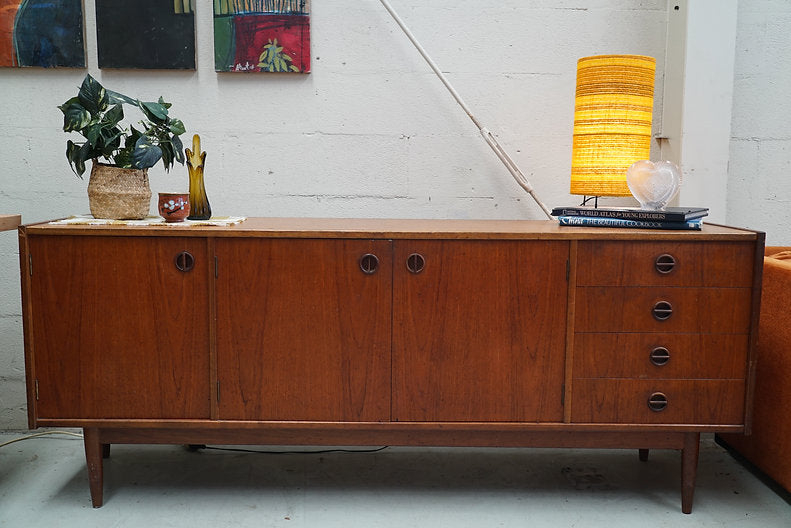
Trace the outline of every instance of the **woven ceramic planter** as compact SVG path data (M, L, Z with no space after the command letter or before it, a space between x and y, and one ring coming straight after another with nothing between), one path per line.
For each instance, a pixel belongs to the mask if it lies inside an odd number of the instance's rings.
M150 208L151 192L147 173L147 169L124 169L100 163L94 161L88 187L89 204L92 215L96 218L109 219L141 219L148 216Z

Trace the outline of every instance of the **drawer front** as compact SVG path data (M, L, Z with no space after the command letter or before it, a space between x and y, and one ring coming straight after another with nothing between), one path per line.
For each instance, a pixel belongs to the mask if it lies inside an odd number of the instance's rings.
M691 288L623 287L578 287L576 291L575 332L674 332L697 333L748 333L750 324L751 290L747 288Z
M744 411L745 385L743 380L647 380L583 379L574 381L572 401L572 423L660 424L742 425L744 421ZM666 403L662 406L663 398Z
M708 242L703 244L695 242L632 242L625 244L621 242L581 241L578 248L577 286L695 286L718 287L751 287L754 259L754 244L750 242Z
M748 338L747 334L675 334L653 333L648 334L589 333L575 335L573 372L575 378L624 378L647 379L744 379L746 373Z

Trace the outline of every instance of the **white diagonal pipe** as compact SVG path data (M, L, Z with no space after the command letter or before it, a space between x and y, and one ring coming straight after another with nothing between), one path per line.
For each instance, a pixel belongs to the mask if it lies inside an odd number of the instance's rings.
M484 139L520 186L527 191L549 219L552 219L550 211L547 207L537 196L532 186L517 165L498 142L492 133L479 122L461 97L405 24L399 16L393 9L388 0L379 0L412 43L434 72L479 130Z

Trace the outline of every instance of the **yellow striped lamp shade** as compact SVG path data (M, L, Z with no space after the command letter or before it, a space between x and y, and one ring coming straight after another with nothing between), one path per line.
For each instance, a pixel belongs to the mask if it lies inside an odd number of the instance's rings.
M580 58L578 62L577 71L570 194L594 196L627 196L631 194L626 182L626 169L637 160L648 160L650 156L655 69L656 61L651 57L635 55L603 55Z

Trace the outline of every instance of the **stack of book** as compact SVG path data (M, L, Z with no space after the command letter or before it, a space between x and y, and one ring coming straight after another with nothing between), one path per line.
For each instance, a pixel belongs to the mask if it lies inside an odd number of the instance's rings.
M558 207L553 209L552 215L557 217L560 225L567 226L621 227L634 228L689 230L700 230L702 225L702 218L708 214L708 208L667 207L661 210L646 210L638 208L623 208L601 207L597 208L585 207Z

